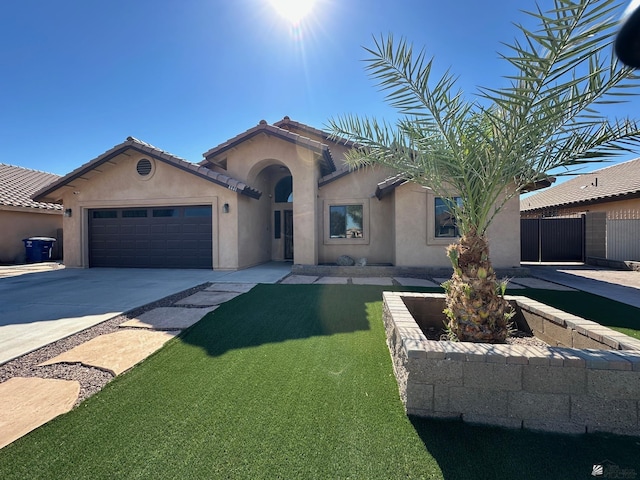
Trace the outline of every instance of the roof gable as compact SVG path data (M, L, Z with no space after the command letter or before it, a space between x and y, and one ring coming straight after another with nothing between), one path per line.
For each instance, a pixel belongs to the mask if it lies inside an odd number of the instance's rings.
M521 200L521 211L528 211L554 207L584 204L602 203L602 202L619 200L626 196L640 195L640 158L621 163L588 173L583 174Z
M253 198L260 198L261 192L250 187L245 183L223 174L215 172L201 165L194 164L133 137L128 137L126 141L116 146L64 176L39 191L32 197L37 200L48 199L50 194L67 185L108 161L128 150L137 151L199 177L229 189Z
M58 175L29 169L22 167L3 164L0 164L0 205L10 207L30 208L44 210L50 210L61 211L63 206L53 203L35 201L31 198L34 193L60 178Z
M325 144L277 126L268 124L265 120L261 120L258 125L240 134L209 150L202 155L206 158L199 164L202 165L214 164L213 159L218 156L248 140L260 134L270 135L306 148L319 155L321 161L320 166L322 175L327 175L336 170L335 164L331 155L329 147Z

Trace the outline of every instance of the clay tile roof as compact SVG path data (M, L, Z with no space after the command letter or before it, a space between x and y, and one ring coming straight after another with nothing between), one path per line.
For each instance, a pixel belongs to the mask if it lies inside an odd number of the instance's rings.
M606 201L614 201L627 196L640 194L640 158L621 163L588 173L583 174L550 188L541 191L521 200L521 211L528 211L563 206L599 203Z
M33 199L43 199L62 187L102 164L130 149L144 153L155 159L166 163L185 171L237 192L253 198L260 198L261 192L250 187L246 184L230 177L213 171L201 165L192 163L158 148L146 142L130 136L122 143L116 146L64 176L34 194Z
M270 125L262 119L259 124L211 149L204 153L205 160L201 162L202 166L210 163L212 158L223 153L228 150L233 148L245 141L261 133L274 136L304 147L319 154L322 159L321 167L322 175L326 175L332 172L336 169L331 153L327 145L317 141L274 125Z
M398 187L408 182L401 173L400 174L390 177L379 183L378 183L375 194L379 200L386 195L390 193Z
M54 203L40 202L35 201L31 198L34 193L47 185L60 178L58 175L5 164L0 164L0 206L31 208L43 210L53 210L62 211L62 206Z

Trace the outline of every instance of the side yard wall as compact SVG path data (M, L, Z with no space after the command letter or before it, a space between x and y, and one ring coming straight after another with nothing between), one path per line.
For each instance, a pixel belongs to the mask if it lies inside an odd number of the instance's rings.
M22 239L34 236L43 236L47 237L58 238L58 231L62 229L63 217L61 211L53 213L48 213L0 210L0 263L21 263L25 261L25 247ZM54 248L52 254L53 259L59 259L58 253L62 246L54 244Z

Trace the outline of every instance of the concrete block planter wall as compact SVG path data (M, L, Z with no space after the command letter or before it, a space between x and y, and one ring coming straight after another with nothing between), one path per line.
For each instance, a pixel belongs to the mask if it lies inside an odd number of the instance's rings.
M517 310L515 319L521 329L530 331L548 343L549 347L481 344L428 340L421 328L442 327L445 295L397 292L383 292L384 319L389 347L402 400L408 414L426 417L460 418L466 422L567 433L607 432L640 436L640 341L579 317L574 316L524 297L508 297Z

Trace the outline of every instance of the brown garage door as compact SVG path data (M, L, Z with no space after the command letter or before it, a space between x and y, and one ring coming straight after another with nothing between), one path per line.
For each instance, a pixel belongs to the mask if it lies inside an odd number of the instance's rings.
M94 209L89 211L89 259L91 267L178 268L212 268L212 206L167 206L165 207L146 207L119 209Z

